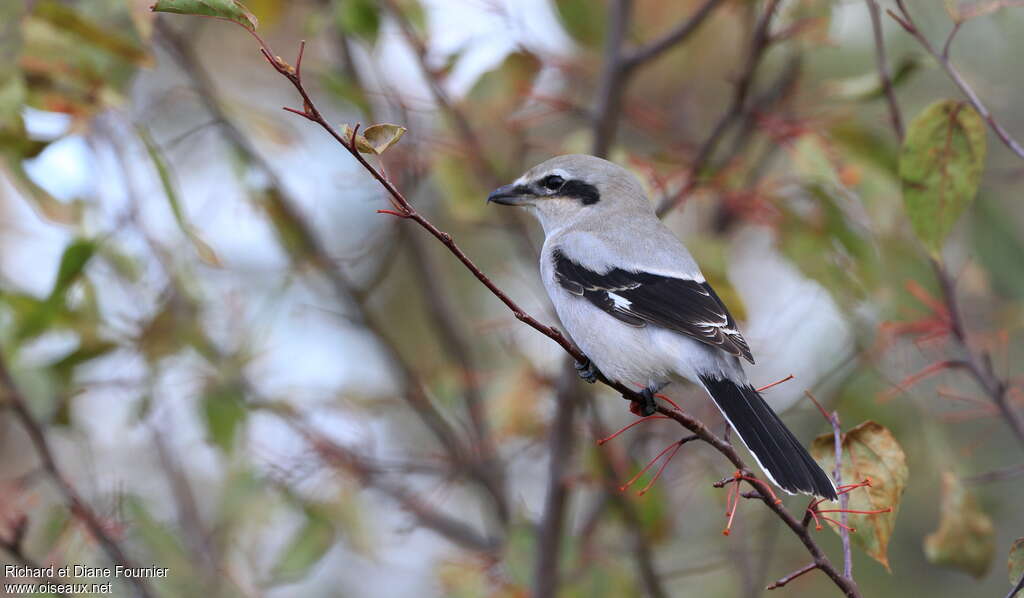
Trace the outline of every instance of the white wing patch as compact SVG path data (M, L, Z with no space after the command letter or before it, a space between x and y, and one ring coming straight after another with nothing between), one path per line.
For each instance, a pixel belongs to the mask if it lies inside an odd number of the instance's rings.
M619 309L628 309L632 305L631 301L613 292L606 293L613 302L615 307Z

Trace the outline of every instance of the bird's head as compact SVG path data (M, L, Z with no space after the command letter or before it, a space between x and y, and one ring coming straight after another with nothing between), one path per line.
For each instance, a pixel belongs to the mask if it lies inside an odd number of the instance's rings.
M511 184L500 187L490 194L487 201L504 205L526 207L537 216L546 232L572 223L577 224L609 218L624 217L653 211L644 190L635 176L623 167L603 159L588 155L572 154L554 157L530 169Z

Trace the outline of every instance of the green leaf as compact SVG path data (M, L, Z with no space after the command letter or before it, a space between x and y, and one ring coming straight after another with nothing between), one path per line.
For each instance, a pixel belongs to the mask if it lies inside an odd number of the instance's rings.
M174 218L180 229L191 242L199 257L206 264L217 268L223 265L213 249L202 239L188 220L182 207L177 189L170 166L159 147L145 128L141 126L136 126L137 134L144 144L151 160L156 169Z
M902 183L905 208L918 237L933 254L938 254L945 239L968 204L976 195L984 165L986 150L986 133L984 120L966 103L944 100L932 104L911 122L899 161L899 172Z
M258 22L255 16L238 0L157 0L150 9L157 12L215 17L232 21L254 32L258 26Z
M278 584L291 582L304 578L312 567L318 563L334 544L336 534L334 525L326 515L314 507L309 507L304 510L306 520L304 525L295 533L283 550L271 574L272 583Z
M942 474L941 514L939 528L924 539L925 556L932 564L960 569L980 579L987 573L995 553L994 527L991 518L980 510L974 497L963 485L956 475L947 471Z
M338 0L336 10L337 22L340 29L345 32L362 38L372 44L376 41L380 27L381 19L379 6L372 0Z
M54 285L50 295L50 300L55 300L62 297L68 289L81 275L89 261L95 253L98 245L95 241L84 239L76 239L67 246L62 255Z
M561 22L569 35L577 42L584 46L594 48L602 45L607 24L607 16L604 3L587 0L554 0L555 8Z
M873 511L890 508L891 512L874 514L848 514L848 522L857 532L850 535L852 543L891 571L887 553L888 544L892 535L901 498L906 486L909 473L904 452L890 431L874 421L867 421L843 434L841 472L843 483L855 483L870 479L870 486L853 490L849 493L848 509L862 511ZM824 471L831 472L835 466L834 436L830 433L816 438L811 447L811 453ZM829 524L838 534L839 529L835 524Z
M1010 584L1014 586L1019 583L1024 573L1024 537L1015 540L1010 549L1008 559L1008 569Z
M230 451L233 447L239 430L245 422L247 411L244 399L244 392L239 384L227 384L225 385L216 385L205 393L202 398L202 409L208 437L214 444L226 452Z

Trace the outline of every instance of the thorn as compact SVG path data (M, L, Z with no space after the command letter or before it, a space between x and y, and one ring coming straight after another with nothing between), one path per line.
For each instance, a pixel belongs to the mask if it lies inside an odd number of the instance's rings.
M635 426L654 419L670 419L666 416L662 415L652 415L643 417L628 424L609 436L598 440L596 445L600 446L614 439L626 431ZM391 212L383 209L383 212ZM382 210L378 210L378 212L382 212Z
M761 392L788 381L794 379L795 376L793 374L789 374L789 375L781 379L764 386L756 389L759 392Z

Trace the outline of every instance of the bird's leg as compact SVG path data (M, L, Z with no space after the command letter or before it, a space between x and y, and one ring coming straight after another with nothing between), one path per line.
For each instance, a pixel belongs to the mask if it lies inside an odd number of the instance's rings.
M654 414L656 410L655 391L649 388L644 388L640 393L643 399L639 406L639 414L645 417Z
M593 363L590 359L586 359L584 362L576 361L575 366L579 376L581 378L587 382L592 384L596 382L600 373Z

